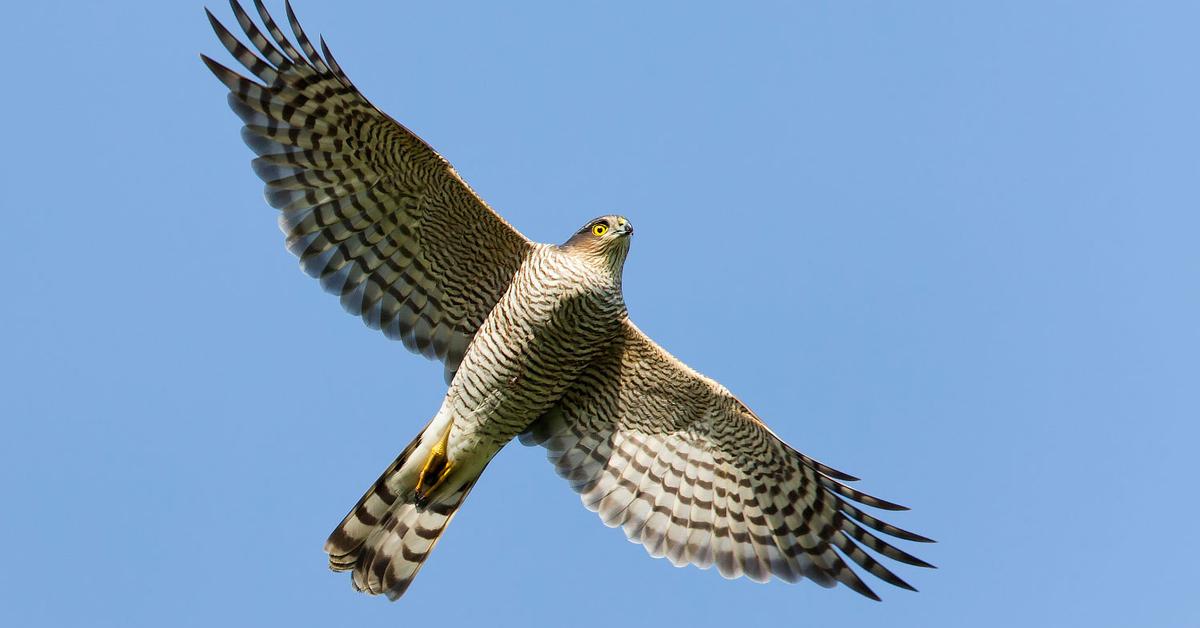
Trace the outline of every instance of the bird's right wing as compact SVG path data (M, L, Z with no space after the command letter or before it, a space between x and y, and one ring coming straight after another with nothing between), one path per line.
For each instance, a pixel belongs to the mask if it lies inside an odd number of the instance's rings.
M372 105L352 84L321 40L323 55L317 52L297 21L289 3L286 10L297 45L288 40L259 0L254 1L269 38L235 0L230 0L236 19L255 51L244 45L209 12L211 24L224 47L259 80L248 79L207 57L202 60L230 91L227 101L245 123L241 136L258 155L252 168L266 182L266 201L282 212L279 220L290 250L299 257L303 269L340 298L344 308L412 350L443 360L450 380L476 330L504 292L532 245L481 200L442 157L413 133Z
M807 577L827 587L839 582L866 596L879 599L842 558L848 558L883 581L905 588L912 588L859 546L864 546L894 560L917 566L931 566L878 537L871 530L912 541L926 542L930 540L888 524L861 510L853 502L887 510L904 509L846 486L853 478L803 455L782 441L727 389L687 367L626 321L622 336L599 361L583 373L559 404L521 436L523 443L544 445L557 470L610 527L621 526L630 540L642 544L653 557L668 557L674 565L693 564L706 569L714 564L727 579L743 575L762 582L774 576L790 582Z

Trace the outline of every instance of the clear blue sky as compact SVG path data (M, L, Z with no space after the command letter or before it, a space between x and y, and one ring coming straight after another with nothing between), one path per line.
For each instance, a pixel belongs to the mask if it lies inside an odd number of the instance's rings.
M0 485L8 563L0 572L0 624L12 626L417 625L575 625L1198 626L1200 613L1195 587L1200 365L1200 7L1186 2L831 3L542 3L298 2L309 33L324 33L347 72L372 100L436 146L488 201L531 238L559 243L590 216L619 211L638 226L625 283L632 318L671 352L729 386L799 450L863 478L862 488L913 507L892 520L941 541L912 549L941 569L898 568L921 593L878 587L883 604L808 583L757 585L653 560L590 514L535 450L514 445L499 455L406 597L396 604L354 593L345 575L328 572L320 545L331 528L439 405L442 370L347 316L287 255L221 87L196 57L202 51L226 60L197 2L21 3L6 6L2 231L9 271L0 330Z

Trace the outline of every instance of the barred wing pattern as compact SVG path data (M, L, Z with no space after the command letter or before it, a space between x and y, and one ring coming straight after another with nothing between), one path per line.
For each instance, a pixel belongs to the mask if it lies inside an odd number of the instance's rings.
M289 3L286 12L299 49L289 41L260 1L254 2L269 39L235 0L230 1L238 23L256 52L244 45L209 12L209 20L225 48L261 82L253 81L202 55L203 61L230 90L229 103L245 124L241 135L258 156L251 164L264 183L267 202L282 212L279 220L290 250L299 257L302 268L340 298L345 309L410 349L443 360L449 382L476 330L502 294L532 245L483 202L457 174L450 164L414 134L372 105L351 83L321 39L321 55L302 30Z
M662 349L627 320L622 339L605 358L587 371L558 405L521 437L525 444L542 444L558 471L609 527L621 526L630 540L642 544L653 557L666 557L677 566L693 564L706 569L714 564L726 579L744 575L762 583L774 576L789 582L807 577L827 588L839 582L872 599L880 599L845 562L844 557L888 583L908 589L913 588L862 549L862 545L899 562L926 567L931 565L889 544L870 530L921 543L931 540L890 525L859 509L853 502L888 510L905 509L848 487L842 482L856 479L801 454L784 443L724 387L694 371Z

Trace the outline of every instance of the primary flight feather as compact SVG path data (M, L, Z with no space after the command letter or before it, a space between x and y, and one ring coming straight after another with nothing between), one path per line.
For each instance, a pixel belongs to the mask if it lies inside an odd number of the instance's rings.
M433 419L374 483L325 542L332 569L351 571L355 588L395 599L405 592L445 528L493 456L513 438L545 447L556 469L608 526L619 526L652 555L758 581L810 579L826 587L840 582L866 596L879 599L845 560L895 586L912 588L862 548L910 565L929 566L876 534L926 543L929 539L890 525L861 510L854 502L886 510L904 509L846 486L853 479L790 448L722 385L695 372L649 339L628 318L620 282L634 227L622 216L603 216L588 222L560 246L530 242L490 208L428 144L372 104L354 87L321 39L319 52L301 28L289 3L285 9L296 43L291 42L260 1L254 1L263 28L234 0L232 10L249 47L208 13L220 42L254 78L246 77L203 55L203 61L229 90L228 102L244 123L242 137L258 156L252 162L293 252L305 270L339 298L346 309L410 349L443 361L449 390Z

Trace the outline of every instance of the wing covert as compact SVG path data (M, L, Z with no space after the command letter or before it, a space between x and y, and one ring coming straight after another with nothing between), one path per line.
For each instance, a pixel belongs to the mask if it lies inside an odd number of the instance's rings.
M297 44L290 42L259 0L255 2L265 33L235 0L230 1L237 21L253 50L241 42L209 12L209 19L222 44L257 80L245 77L202 55L210 70L229 88L228 103L245 124L241 135L258 156L251 162L255 172L265 183L265 200L281 212L279 220L289 250L299 258L302 268L338 297L345 309L412 350L444 361L448 382L479 325L503 293L532 245L479 198L442 157L413 133L372 105L351 83L322 40L320 54L300 26L289 3L286 11Z

